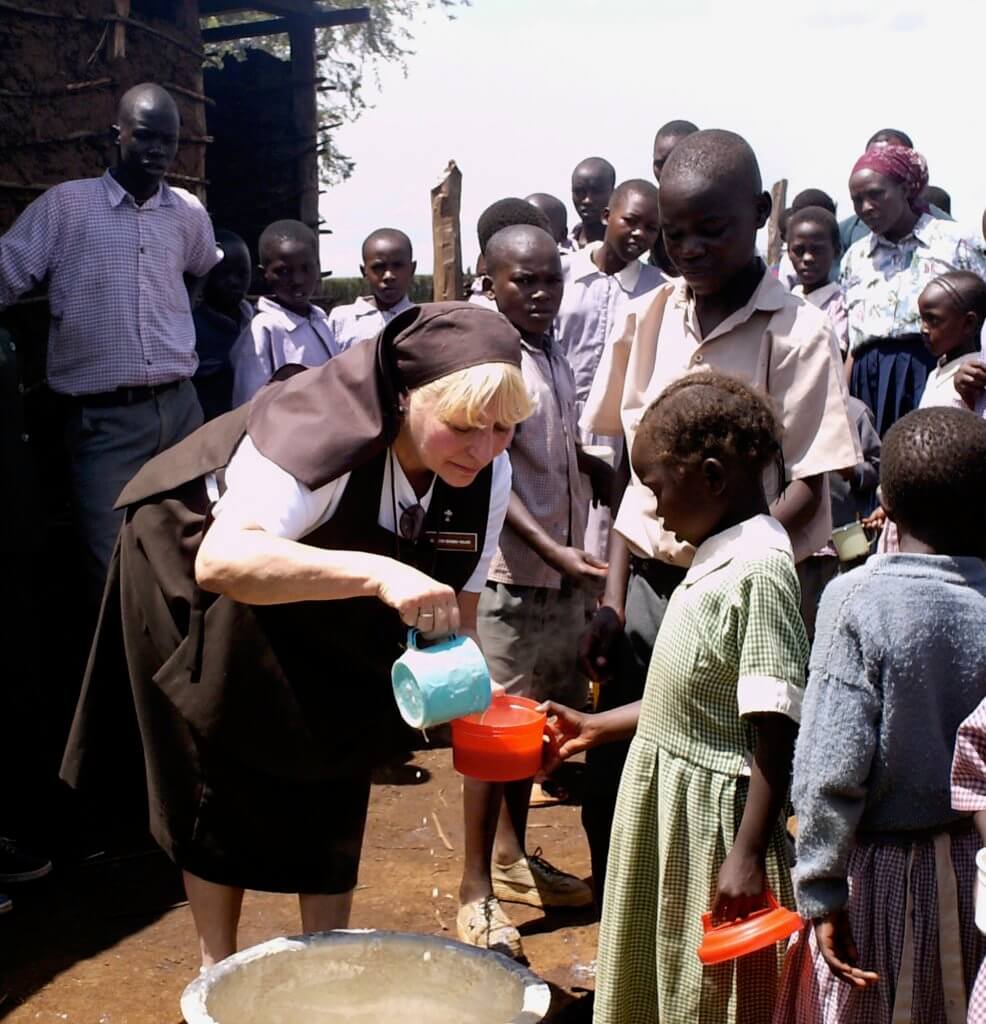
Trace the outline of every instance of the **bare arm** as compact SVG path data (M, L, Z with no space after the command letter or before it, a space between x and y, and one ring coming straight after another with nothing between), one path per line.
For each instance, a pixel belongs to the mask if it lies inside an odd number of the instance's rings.
M528 546L532 548L548 565L560 572L575 579L603 578L606 574L606 566L591 555L579 549L561 544L554 540L528 510L516 492L511 493L505 521Z
M632 739L637 727L641 705L639 701L599 713L584 713L547 700L538 707L548 716L548 727L554 740L553 748L548 754L542 771L548 775L560 762L586 750L604 744Z
M811 521L821 502L824 483L824 473L789 482L781 496L771 503L770 512L791 534Z
M591 486L593 504L610 506L613 490L614 471L608 463L599 457L591 455L585 452L580 443L577 447L577 459L579 470L588 476Z
M459 632L470 637L478 646L482 647L478 633L478 606L480 594L476 592L461 591L457 596L457 601L459 609L460 621Z
M625 601L630 569L630 552L625 540L615 529L611 529L608 556L609 569L602 604L616 611L622 622L625 618ZM630 481L630 466L629 455L624 441L622 457L613 475L613 487L610 505L614 520L619 510L623 496Z
M339 600L356 597L375 597L397 610L406 624L417 625L419 608L433 611L434 632L448 632L459 628L459 611L454 591L410 566L385 556L346 550L324 550L273 535L255 526L224 525L221 517L214 522L203 539L195 561L196 580L202 588L248 604L263 605L315 600Z
M559 546L530 512L516 493L512 490L506 516L506 522L523 541L549 565L553 565Z
M608 569L604 591L600 605L579 641L578 662L580 669L589 679L604 682L613 678L616 672L615 660L618 650L618 642L624 631L626 594L630 572L630 551L624 539L615 529L611 529L608 552ZM615 518L630 478L629 460L624 442L623 457L614 474L611 508Z
M797 727L793 721L781 714L755 715L757 738L747 799L735 841L720 870L713 912L714 919L719 922L745 917L763 905L763 895L766 884L766 856L771 837L788 791Z

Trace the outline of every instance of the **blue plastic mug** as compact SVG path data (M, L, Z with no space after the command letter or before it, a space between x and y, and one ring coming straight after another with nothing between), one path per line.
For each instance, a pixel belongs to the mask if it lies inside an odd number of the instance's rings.
M491 682L488 666L476 643L470 638L453 635L432 643L427 642L422 646L419 630L409 629L407 648L392 667L392 683L395 700L404 721L414 729L425 729L443 724L464 716L485 711L491 703Z

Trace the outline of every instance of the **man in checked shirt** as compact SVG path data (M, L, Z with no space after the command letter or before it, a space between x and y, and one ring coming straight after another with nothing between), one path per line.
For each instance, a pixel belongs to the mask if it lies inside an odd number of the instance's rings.
M47 352L47 380L53 391L66 397L66 430L77 519L83 541L90 598L99 599L122 516L112 508L123 487L147 459L182 439L202 423L202 414L191 379L197 365L194 328L183 275L204 276L220 259L209 218L202 204L189 193L162 181L177 152L180 122L176 103L160 85L140 84L126 92L120 102L115 126L118 162L100 177L70 181L54 186L33 202L0 240L0 309L45 281L52 315Z

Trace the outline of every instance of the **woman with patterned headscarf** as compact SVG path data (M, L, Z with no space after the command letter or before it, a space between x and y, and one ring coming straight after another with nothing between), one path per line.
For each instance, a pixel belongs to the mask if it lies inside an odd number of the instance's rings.
M848 187L857 214L873 232L852 245L844 258L841 279L849 320L850 355L846 366L850 391L872 409L881 436L896 420L918 406L933 361L922 340L918 296L932 278L952 270L971 270L986 280L986 248L974 234L966 235L955 223L932 218L922 196L929 179L923 155L904 145L885 145L869 148L853 167Z

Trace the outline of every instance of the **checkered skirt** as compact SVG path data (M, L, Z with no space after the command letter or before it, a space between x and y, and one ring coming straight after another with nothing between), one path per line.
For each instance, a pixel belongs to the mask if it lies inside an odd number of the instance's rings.
M902 959L905 927L905 884L909 846L860 843L853 849L848 862L850 924L862 966L881 975L878 985L864 990L856 989L834 977L818 952L812 928L807 927L792 941L785 967L773 1024L896 1024L893 1016L897 981ZM947 1024L939 945L938 902L934 845L928 840L914 845L910 884L913 911L914 979L911 1024ZM970 828L952 836L951 857L957 882L962 979L967 997L976 982L976 991L970 999L968 1022L986 1022L986 979L975 981L986 950L983 936L976 930L974 917L975 855L979 845L977 832Z

